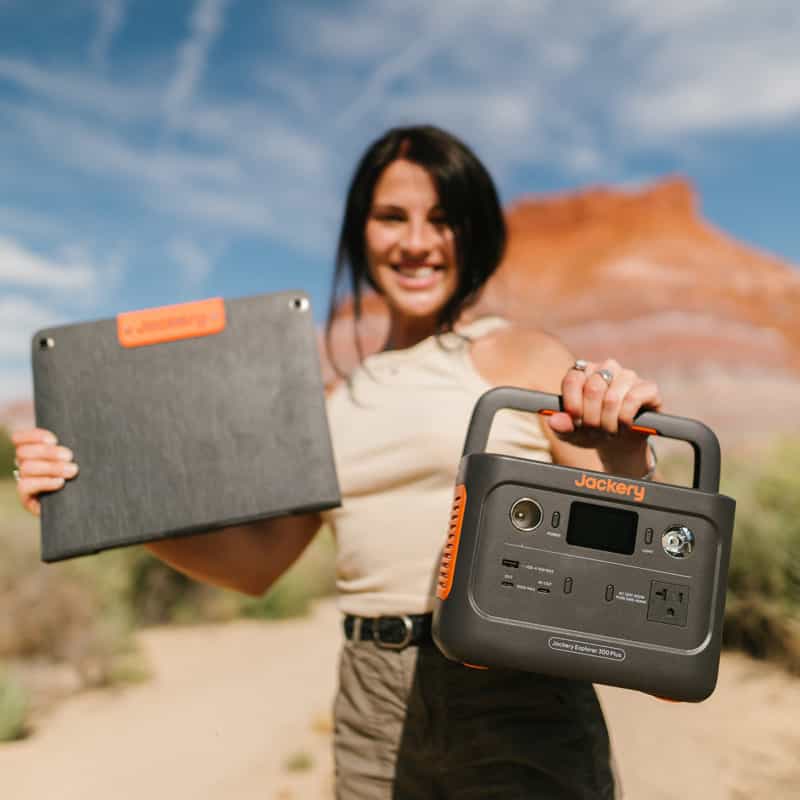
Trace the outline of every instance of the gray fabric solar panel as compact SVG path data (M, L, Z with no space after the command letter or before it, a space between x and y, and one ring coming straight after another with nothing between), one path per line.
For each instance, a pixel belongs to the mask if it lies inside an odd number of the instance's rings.
M341 503L327 421L315 330L307 297L301 292L282 292L224 301L226 324L221 332L135 347L123 347L115 318L37 331L32 342L36 425L55 431L60 443L73 449L81 472L61 490L42 496L42 561L54 561L130 544L204 531L272 516L326 509Z

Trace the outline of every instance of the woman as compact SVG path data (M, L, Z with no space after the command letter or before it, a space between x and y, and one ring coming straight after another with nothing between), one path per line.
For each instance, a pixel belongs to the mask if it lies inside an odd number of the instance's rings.
M335 708L336 795L344 800L364 798L610 798L616 796L607 733L595 693L589 684L503 670L475 671L443 658L430 641L431 588L448 517L456 469L470 413L478 396L493 385L514 385L563 394L565 411L540 422L536 415L498 416L492 431L493 449L636 478L653 477L646 439L628 428L640 408L660 409L659 388L611 360L597 364L575 360L559 341L541 331L515 329L498 316L457 324L500 262L506 238L503 217L491 178L473 153L453 136L432 127L392 129L370 147L359 164L348 193L333 290L348 272L357 316L364 282L383 295L389 310L389 335L382 351L363 360L328 396L328 411L344 505L325 515L336 533L338 586L346 636ZM152 553L192 577L252 594L262 594L304 550L324 521L317 513L147 544ZM20 502L38 514L38 492L56 490L78 472L71 451L58 445L52 433L38 429L16 433Z

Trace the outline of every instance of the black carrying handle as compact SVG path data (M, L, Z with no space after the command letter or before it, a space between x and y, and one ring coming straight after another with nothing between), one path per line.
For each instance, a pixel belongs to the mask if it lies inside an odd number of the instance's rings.
M636 415L633 428L642 432L688 442L694 450L694 464L693 487L711 493L717 493L719 488L720 466L720 448L718 439L712 430L697 420L645 410ZM544 412L559 412L564 410L562 397L558 395L512 387L498 387L485 392L478 400L473 411L464 446L462 456L484 451L495 414L502 409L510 409L535 413Z

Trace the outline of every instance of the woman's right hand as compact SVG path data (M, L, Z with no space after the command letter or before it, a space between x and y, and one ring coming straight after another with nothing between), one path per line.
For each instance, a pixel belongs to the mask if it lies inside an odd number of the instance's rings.
M56 436L50 431L38 428L14 432L11 437L15 447L15 461L18 473L17 493L24 508L39 517L41 510L38 495L42 493L61 489L67 480L78 474L78 467L69 448L58 445Z

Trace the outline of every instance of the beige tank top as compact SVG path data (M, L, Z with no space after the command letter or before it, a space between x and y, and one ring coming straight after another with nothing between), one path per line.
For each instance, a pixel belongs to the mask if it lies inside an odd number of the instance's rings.
M491 387L477 372L470 354L470 341L510 324L499 317L483 317L453 333L428 338L408 349L382 352L368 357L329 397L327 405L336 466L342 494L342 506L324 513L325 521L331 526L337 543L337 580L340 608L346 613L368 616L426 613L432 609L440 552L446 537L455 478L471 414L478 397ZM486 451L551 461L548 441L542 432L538 415L501 410L495 417Z

